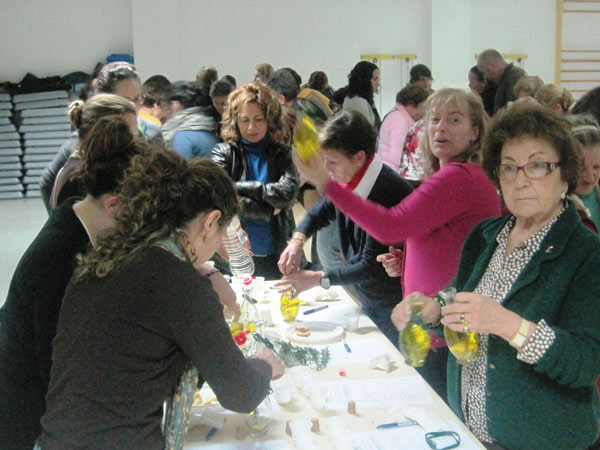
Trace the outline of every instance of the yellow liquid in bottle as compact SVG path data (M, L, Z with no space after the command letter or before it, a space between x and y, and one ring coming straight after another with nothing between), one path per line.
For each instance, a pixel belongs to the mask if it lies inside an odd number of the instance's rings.
M299 308L299 301L298 297L294 293L290 291L286 291L281 295L280 302L280 310L282 315L285 322L294 322L297 316Z
M233 321L228 324L229 326L229 328L233 336L243 331L244 327L244 326L242 323L234 321Z
M444 327L444 336L449 349L457 359L460 364L470 363L475 361L478 347L478 338L477 333L473 332L465 333L453 331L447 327Z
M423 366L430 347L431 338L427 330L424 329L423 326L410 322L400 335L400 349L405 358L408 365L415 367Z
M293 143L296 148L301 159L307 161L315 157L318 152L318 134L311 119L305 115L302 120L298 120L294 130Z

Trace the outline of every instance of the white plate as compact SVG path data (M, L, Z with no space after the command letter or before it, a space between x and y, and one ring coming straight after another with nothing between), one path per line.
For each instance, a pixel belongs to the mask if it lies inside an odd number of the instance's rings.
M344 329L340 326L333 323L312 321L314 322L298 322L286 329L286 337L290 340L304 344L319 344L333 342L340 340L344 333ZM308 328L312 333L306 337L296 336L296 327L301 327Z

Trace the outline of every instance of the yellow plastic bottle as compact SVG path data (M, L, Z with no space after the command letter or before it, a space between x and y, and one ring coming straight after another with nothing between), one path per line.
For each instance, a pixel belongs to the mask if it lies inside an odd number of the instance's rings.
M318 155L318 133L313 122L305 113L303 116L298 118L294 129L293 138L293 143L300 157L304 161L308 161Z
M291 286L283 292L280 298L280 310L282 315L285 322L294 322L297 316L299 308L299 300L294 289Z
M413 367L418 367L423 366L429 351L431 339L422 319L421 314L423 302L418 300L411 300L411 320L400 334L399 339L399 346L401 351L405 358L407 364Z

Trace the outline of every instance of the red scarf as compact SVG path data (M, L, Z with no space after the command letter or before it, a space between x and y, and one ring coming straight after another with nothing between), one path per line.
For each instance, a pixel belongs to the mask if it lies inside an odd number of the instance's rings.
M374 154L369 156L362 168L357 172L349 183L340 183L340 186L345 189L354 190L358 184L359 184L367 170L374 158Z

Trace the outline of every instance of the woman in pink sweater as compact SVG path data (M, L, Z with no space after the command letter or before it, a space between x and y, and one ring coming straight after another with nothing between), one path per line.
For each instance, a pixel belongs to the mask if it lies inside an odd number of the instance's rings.
M412 84L405 87L397 93L395 107L384 117L379 134L379 143L378 150L381 156L382 161L397 172L401 165L402 154L406 136L409 130L414 123L422 117L424 103L430 92L423 87Z
M480 100L472 94L462 90L446 88L436 92L426 100L424 120L425 130L420 144L425 162L425 181L400 203L390 208L361 198L330 180L320 158L305 163L295 158L298 167L305 177L321 189L342 212L370 235L384 244L405 243L404 266L402 279L404 296L417 291L427 295L435 295L438 290L446 286L455 275L462 246L468 234L480 220L501 214L501 205L497 191L478 164L480 145L488 119ZM419 370L441 397L446 398L445 373L447 350L441 341L434 339L431 346L440 350L431 353L424 367ZM381 259L394 259L393 255L389 254Z

